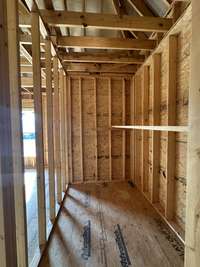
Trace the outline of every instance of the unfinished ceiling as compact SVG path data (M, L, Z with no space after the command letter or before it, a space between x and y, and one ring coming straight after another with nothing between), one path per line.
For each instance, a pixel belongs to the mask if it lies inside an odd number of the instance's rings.
M37 10L39 12L46 29L54 45L58 55L66 72L94 72L98 73L107 72L114 72L118 73L124 69L125 73L134 74L145 59L156 47L159 42L174 23L173 19L168 15L172 8L172 1L162 0L146 0L142 1L136 0L59 0L55 1L47 0L36 0ZM21 71L23 77L31 77L32 53L31 25L30 4L35 1L26 0L19 1L19 5L21 34L20 38L21 60ZM46 68L43 60L45 59L44 46L44 36L41 36L41 60L42 68ZM27 84L22 84L23 88L27 88ZM45 78L44 71L42 77ZM26 66L27 60L29 66Z

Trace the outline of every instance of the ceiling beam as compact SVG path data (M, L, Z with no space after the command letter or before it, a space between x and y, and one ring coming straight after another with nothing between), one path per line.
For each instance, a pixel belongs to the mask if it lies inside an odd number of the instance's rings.
M94 28L115 30L128 31L135 31L156 32L166 32L171 28L172 24L172 18L150 17L130 16L124 15L120 17L118 15L95 13L77 12L61 11L41 10L40 13L44 21L51 26L55 26L58 27L62 26L71 27L75 27L79 26L85 28Z
M143 63L145 58L142 56L134 56L127 54L129 53L123 54L118 52L112 53L96 53L92 52L78 53L80 52L64 53L60 52L59 55L63 62L71 62L88 63L86 62L95 63L95 62L102 63L115 63L134 64L141 64Z
M130 50L152 50L154 49L156 45L156 41L154 40L129 39L117 38L94 37L84 37L73 36L69 37L58 37L57 40L57 46L60 47L82 48L106 49L111 49Z
M67 72L100 72L113 73L111 72L120 73L135 73L137 70L137 66L135 65L125 65L117 67L117 65L115 64L107 64L89 63L63 63L64 67Z

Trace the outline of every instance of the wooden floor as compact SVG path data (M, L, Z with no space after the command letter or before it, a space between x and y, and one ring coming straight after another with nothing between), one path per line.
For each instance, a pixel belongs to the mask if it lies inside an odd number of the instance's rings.
M175 266L179 267L183 266L183 247L177 242L175 238L162 222L149 204L140 193L136 189L126 182L119 183L77 185L70 187L56 227L51 239L49 246L40 264L41 267L96 267L100 266L107 267L129 266L142 267L170 267Z

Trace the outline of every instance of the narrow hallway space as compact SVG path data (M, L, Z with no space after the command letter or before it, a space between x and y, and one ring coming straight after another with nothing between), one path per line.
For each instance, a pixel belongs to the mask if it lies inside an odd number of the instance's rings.
M70 186L56 225L48 246L40 263L39 267L102 267L100 266L110 267L131 266L142 267L146 266L151 267L182 267L184 250L180 242L177 241L175 236L171 233L154 210L137 189L127 182L118 182L113 184L109 183L76 185Z

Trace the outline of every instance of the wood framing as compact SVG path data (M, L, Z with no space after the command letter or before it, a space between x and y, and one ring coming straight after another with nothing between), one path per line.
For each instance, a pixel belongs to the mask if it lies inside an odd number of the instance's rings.
M65 69L68 73L75 72L105 72L110 73L108 72L122 73L135 73L137 70L137 65L132 65L122 64L124 65L119 64L99 63L100 64L94 63L73 63L63 62L63 65Z
M33 85L34 101L35 121L36 143L36 160L37 182L38 206L38 225L39 245L41 246L45 244L46 240L46 210L45 205L45 186L44 163L44 158L43 135L42 111L42 102L41 83L41 79L40 56L40 36L39 15L36 13L32 12L31 15L32 29L31 27L32 39L32 49L33 71Z
M167 89L168 93L167 98L167 108L168 106L167 121L168 125L176 125L176 94L177 88L176 90L177 82L176 84L177 76L177 50L178 40L176 35L169 35L169 41L168 46L169 44L168 61L168 73L167 80L168 78ZM174 188L175 178L176 156L176 134L173 132L167 132L167 140L166 163L166 200L165 215L167 219L172 220L174 216Z
M135 182L134 167L135 167L134 160L135 162L134 151L135 141L134 143L135 137L135 131L132 130L131 132L130 141L130 165L131 179L134 183ZM130 117L131 125L134 125L135 122L134 117L135 116L134 111L134 94L135 86L134 76L131 80L130 97L131 98L130 103Z
M124 40L123 38L115 38L95 37L90 37L86 36L84 37L74 36L68 37L64 36L66 37L58 37L57 40L57 45L58 47L79 48L84 48L105 49L111 49L132 50L152 50L154 49L156 45L156 41L154 40L148 40L128 39Z
M52 80L51 59L51 45L50 40L45 40L45 50L46 80L46 95L47 115L47 134L48 154L48 167L49 187L49 194L50 214L50 219L52 222L55 218L55 178L54 157L54 142L53 121L53 99L52 84Z
M68 136L69 148L68 146L69 155L68 153L69 159L69 180L71 184L73 180L73 170L72 153L73 153L72 150L72 113L71 115L72 111L71 94L71 79L68 75L67 77L68 83L68 111ZM84 177L84 169L83 171L83 179Z
M142 124L144 125L148 125L149 123L149 66L144 66L143 72L142 89ZM147 172L148 166L149 142L148 137L149 139L149 135L148 131L144 130L142 132L142 166L141 164L142 170L142 190L143 192L147 192L148 190L148 180L147 176L148 176Z
M160 125L160 111L161 95L160 97L161 91L161 54L154 54L153 57L153 92L152 101L153 101L152 105L153 125ZM152 183L151 193L150 191L151 197L151 203L155 203L159 201L159 182L160 160L160 132L156 131L153 131L152 134L152 175L151 179Z
M80 163L81 167L80 165L81 171L81 180L84 181L84 177L83 162L83 131L82 126L83 128L82 119L82 78L79 78L79 88L80 104Z
M102 63L113 63L136 64L142 64L144 61L144 57L142 56L131 56L127 54L123 54L118 52L106 53L82 52L76 52L64 53L60 52L59 54L61 57L63 62L73 62L88 63L86 62L95 63L95 62Z
M95 169L95 178L97 182L98 178L98 156L97 141L97 82L95 77L94 80L94 108L95 106L94 110L95 118L94 117L95 123L94 121L95 130L94 128L95 134L95 166L96 164Z
M112 128L115 129L119 129L134 130L143 130L154 131L158 131L175 132L183 132L187 133L189 130L190 129L186 126L149 126L135 125L125 126L117 125L113 125Z
M126 132L124 128L122 131L122 178L125 179L126 179ZM125 82L126 83L125 79L122 79L122 124L125 125L126 123L126 86Z
M200 128L200 95L199 91L200 85L199 64L200 58L200 38L199 34L200 22L199 18L200 6L200 2L197 0L192 0L192 29L193 33L192 38L191 71L190 81L189 102L190 100L189 111L189 129L190 129L188 137L187 174L187 188L186 211L186 231L185 254L185 267L198 267L200 260L200 227L199 220L200 216L199 211L199 199L200 181L199 177L200 169L200 159L199 154L200 140L199 136Z
M14 3L10 1L1 1L0 6L0 22L1 26L0 31L0 37L1 41L0 48L0 106L0 183L0 200L1 212L0 227L1 236L0 241L0 246L1 264L3 267L14 266L20 266L24 267L28 266L27 249L26 222L25 200L24 183L23 155L22 148L22 136L21 113L20 94L19 90L20 86L20 82L18 73L20 72L19 63L18 25L18 7L16 2Z
M112 101L111 103L112 99L112 82L110 77L108 80L108 117L109 123L108 121L109 129L109 142L108 140L109 144L109 180L112 180L112 133L111 129L112 123Z
M80 26L86 28L96 28L112 30L131 31L159 32L165 32L169 30L172 25L172 19L168 18L154 17L149 17L131 16L123 15L123 17L119 17L118 15L108 14L90 13L82 12L62 11L40 10L41 15L45 22L51 26L55 26L59 27L62 26L71 27L75 27Z
M141 168L138 166L141 166L141 141L140 143L141 135L141 131L140 131L137 129L135 129L134 140L135 145L134 146L134 170L135 182L139 189L141 189L142 183L140 177L141 179ZM142 94L141 89L142 84L141 81L141 76L139 75L135 75L135 77L134 82L135 80L134 89L134 123L137 125L141 125L141 107L142 105L141 92Z
M57 191L57 202L60 203L61 203L62 199L62 194L61 175L61 160L60 141L60 112L59 108L60 104L59 93L59 85L58 66L58 61L57 57L54 57L53 60L53 70L54 90L54 133L55 153L55 167L56 171Z
M61 175L62 187L62 191L64 192L66 188L65 182L66 180L66 167L65 169L66 163L66 161L65 140L66 142L65 137L65 115L68 115L66 114L65 113L65 102L64 83L64 74L62 69L60 69L59 74L59 85L60 95L59 93L60 99L60 140L61 158Z
M63 72L64 76L63 78L64 94L64 104L65 120L65 163L66 161L65 168L65 184L64 186L66 191L66 189L69 183L69 164L68 147L68 124L67 107L68 101L67 97L68 97L67 93L68 87L67 89L68 85L67 80L65 72Z

